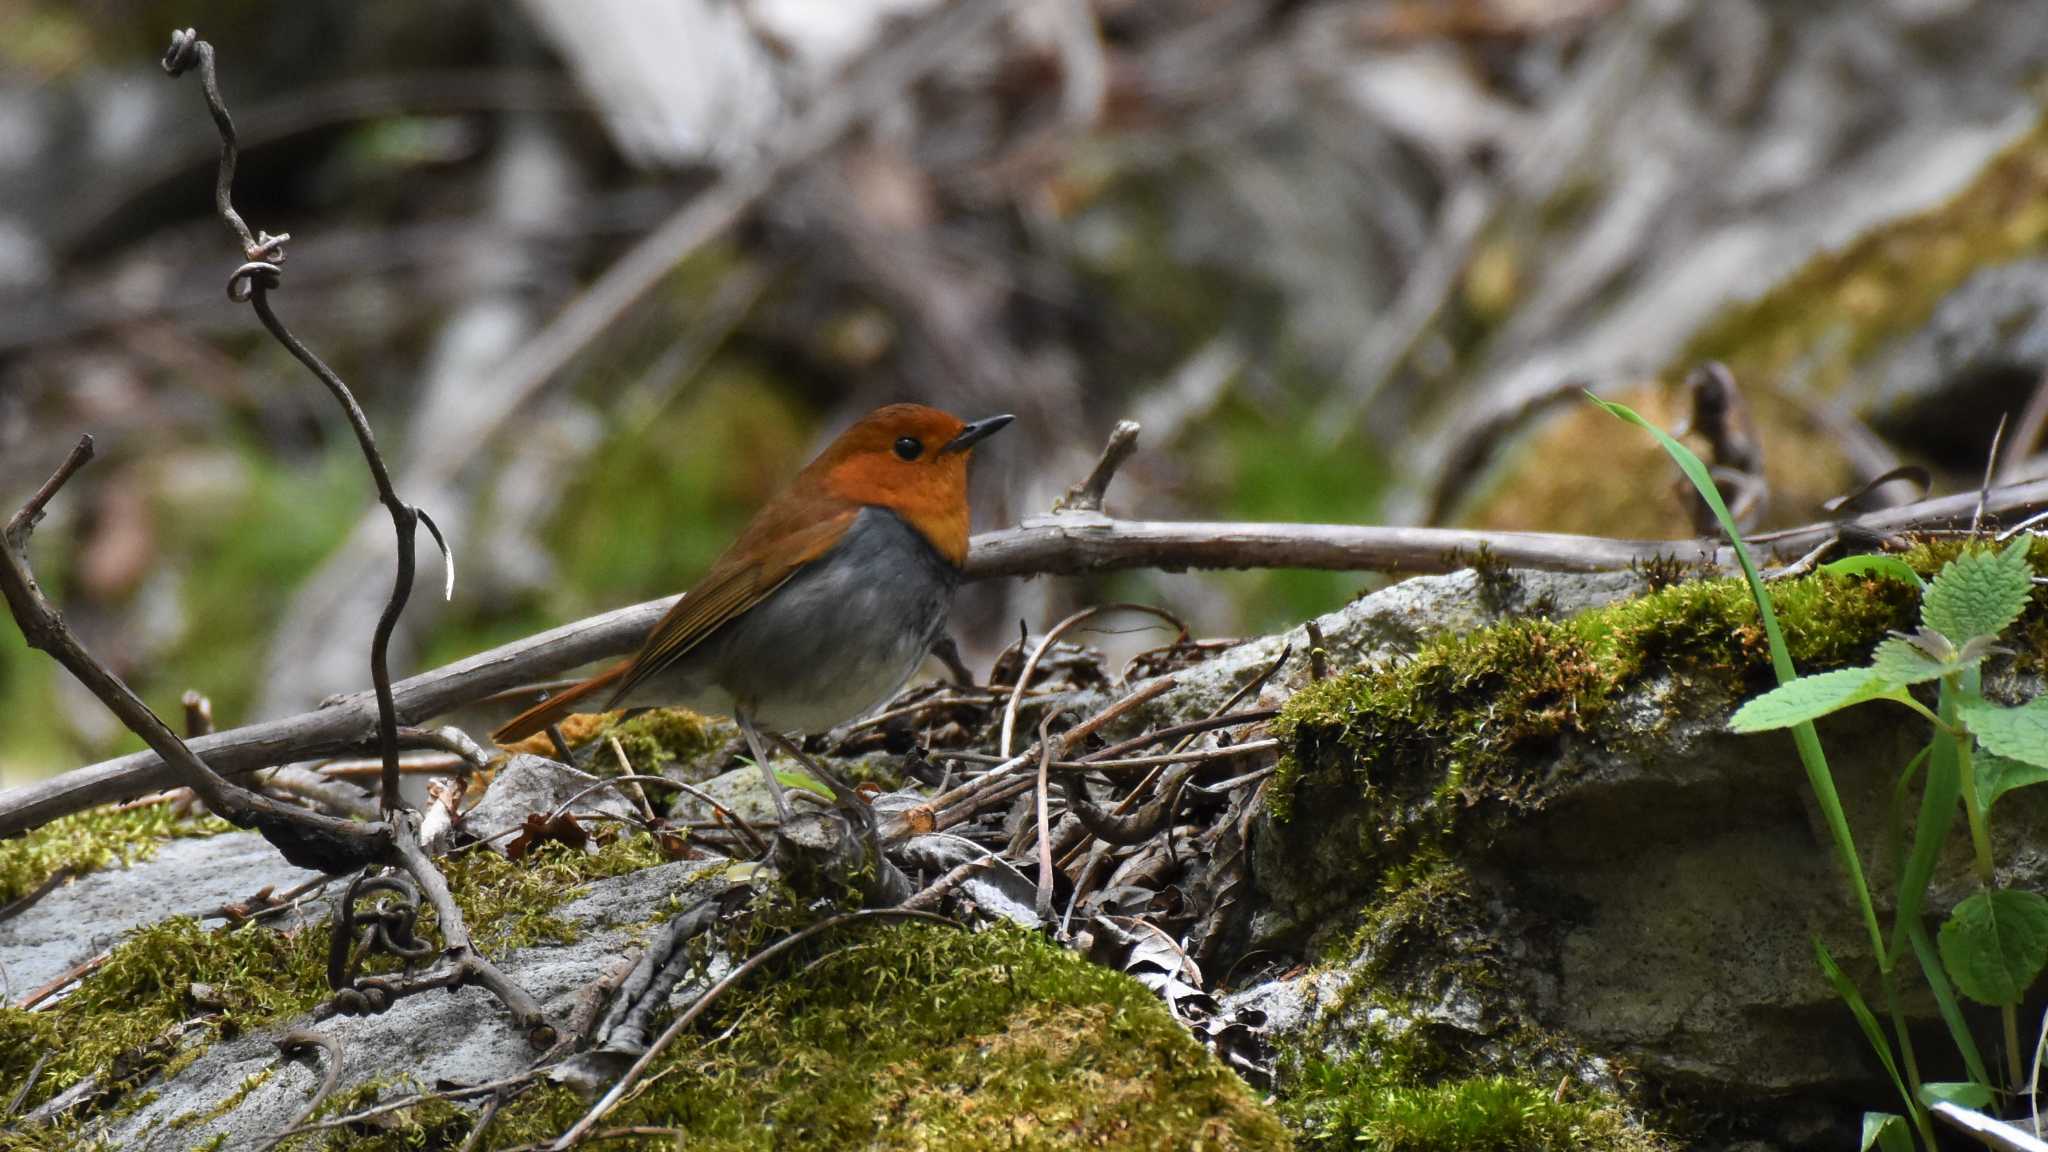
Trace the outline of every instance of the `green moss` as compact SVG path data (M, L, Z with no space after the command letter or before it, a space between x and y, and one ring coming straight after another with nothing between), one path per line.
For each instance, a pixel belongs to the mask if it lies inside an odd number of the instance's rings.
M646 1087L607 1118L606 1127L682 1128L693 1149L734 1150L779 1147L894 1149L955 1148L1148 1148L1275 1149L1289 1147L1289 1135L1234 1076L1213 1060L1142 986L1024 932L1004 927L974 934L925 925L897 924L848 930L776 965L714 1006L694 1035L678 1043L648 1072ZM500 1147L551 1139L575 1121L589 1104L567 1087L542 1087L519 1097L500 1111L487 1143ZM651 1135L611 1142L622 1148L670 1148L674 1138ZM338 1133L328 1147L359 1147Z
M594 834L600 850L590 854L553 841L543 842L517 862L490 850L469 850L443 858L442 868L476 946L488 955L546 943L565 944L576 940L575 926L555 913L560 907L586 892L591 881L621 875L668 861L650 836L637 832L618 836L611 828L599 828ZM423 917L422 935L433 930L433 918L430 912Z
M1563 738L1597 733L1606 710L1621 695L1653 675L1670 674L1688 684L1687 698L1748 694L1772 684L1767 647L1753 602L1740 580L1716 579L1674 585L1567 620L1520 619L1431 643L1406 661L1351 671L1311 685L1289 702L1276 728L1289 747L1270 795L1276 812L1286 816L1305 787L1359 795L1378 812L1409 808L1399 825L1413 825L1416 810L1434 817L1438 829L1476 805L1539 806L1555 787L1553 754ZM1909 627L1917 610L1916 592L1886 580L1839 580L1817 574L1776 584L1772 591L1793 659L1802 671L1818 671L1862 661L1888 630ZM1924 548L1913 559L1932 567L1936 556ZM1376 821L1375 831L1391 835L1386 821Z
M89 1076L98 1077L97 1100L103 1103L167 1068L181 1055L180 1024L194 1014L191 986L204 983L211 991L207 1028L218 1037L308 1010L325 995L326 933L316 927L281 933L258 923L210 931L188 917L179 917L139 930L114 948L106 962L57 1005L39 1013L0 1007L0 1097L11 1097L39 1057L50 1055L28 1102L30 1107ZM184 1047L186 1060L199 1049Z
M245 1078L236 1089L211 1108L203 1112L186 1113L173 1118L170 1122L173 1128L183 1128L220 1119L237 1109L251 1092L269 1080L275 1072L275 1068L265 1068Z
M1283 1110L1304 1133L1306 1147L1384 1152L1492 1152L1503 1148L1526 1152L1649 1152L1670 1147L1662 1138L1634 1123L1616 1100L1572 1088L1571 1082L1544 1084L1524 1077L1490 1074L1435 1080L1416 1074L1409 1062L1385 1059L1383 1052L1370 1059L1309 1059L1296 1076Z
M458 1147L476 1120L473 1112L446 1100L431 1099L409 1108L379 1115L375 1124L327 1130L321 1135L296 1138L280 1147L301 1150L319 1148L350 1152L414 1152L421 1149L450 1149ZM335 1094L315 1112L315 1118L326 1119L352 1114L375 1106L380 1100L418 1094L426 1090L411 1078L374 1077L352 1089ZM493 1140L484 1147L503 1147Z
M123 866L150 858L164 841L177 838L208 836L227 830L230 826L216 818L189 819L176 817L168 803L141 807L123 813L107 806L63 817L12 840L0 840L0 906L31 892L61 868L78 875L117 865Z
M659 774L676 763L688 766L722 748L737 731L733 723L711 719L684 708L658 708L621 720L622 713L611 713L595 726L563 726L564 735L572 747L580 749L596 741L601 749L587 764L602 775L619 771L616 756L604 746L615 736L628 763L635 774ZM704 771L690 774L699 779L714 774L715 766L706 766Z
M1278 1063L1281 1110L1311 1148L1369 1148L1383 1152L1498 1149L1606 1149L1649 1152L1669 1145L1633 1117L1627 1080L1616 1077L1608 1087L1590 1088L1576 1071L1586 1066L1584 1052L1558 1037L1514 1020L1497 1003L1508 974L1495 937L1481 925L1486 912L1465 871L1433 845L1383 877L1381 893L1361 911L1359 926L1330 957L1347 974L1342 986ZM1461 1030L1441 1033L1418 1021L1415 1006L1463 1001L1479 1002L1505 1040L1483 1044Z
M202 1051L198 1041L180 1042L179 1025L204 1010L206 1034L218 1039L302 1014L326 998L327 929L324 924L280 932L261 924L209 930L190 918L176 918L139 930L115 947L106 962L53 1007L36 1013L0 1006L0 1099L10 1098L42 1054L51 1055L27 1104L31 1107L90 1075L99 1079L94 1104L104 1108L150 1077L171 1075ZM621 836L605 830L599 852L587 854L550 842L516 863L489 851L465 851L443 859L443 869L479 948L494 955L522 946L571 940L575 930L554 911L586 890L588 882L661 863L665 858L649 837L638 833ZM205 1006L194 1004L190 993L196 983L210 988ZM434 931L430 911L423 917L422 936ZM49 1147L68 1147L51 1135Z

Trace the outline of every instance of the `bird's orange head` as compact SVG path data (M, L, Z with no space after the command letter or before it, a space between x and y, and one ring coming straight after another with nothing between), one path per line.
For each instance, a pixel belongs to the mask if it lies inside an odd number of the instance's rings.
M943 411L917 404L893 404L874 410L847 429L804 470L795 486L848 504L886 507L922 533L948 562L957 568L965 562L968 536L967 460L974 445L1011 422L1012 416L1002 415L967 423Z

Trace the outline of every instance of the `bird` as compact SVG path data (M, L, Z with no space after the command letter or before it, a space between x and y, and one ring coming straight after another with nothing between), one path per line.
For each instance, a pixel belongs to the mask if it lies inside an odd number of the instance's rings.
M733 716L784 820L790 810L769 764L764 733L817 733L863 715L894 695L913 674L943 631L968 548L967 463L974 447L1013 421L1008 413L968 422L933 407L902 402L875 409L848 427L757 513L681 599L655 624L634 654L527 709L492 733L500 745L518 741L577 711L676 705Z

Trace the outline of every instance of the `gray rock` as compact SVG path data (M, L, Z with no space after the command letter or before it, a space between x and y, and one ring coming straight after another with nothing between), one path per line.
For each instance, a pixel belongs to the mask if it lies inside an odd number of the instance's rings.
M461 817L462 830L502 851L510 841L508 834L523 827L529 814L548 814L566 805L572 814L598 813L623 818L635 817L636 809L615 787L600 787L600 778L540 756L519 753L500 769L480 802Z
M1349 958L1270 988L1251 987L1233 998L1264 1009L1280 1037L1311 1035L1342 1052L1417 1023L1448 1031L1460 1051L1504 1051L1526 1043L1528 1025L1584 1053L1620 1060L1657 1083L1754 1121L1787 1140L1847 1121L1821 1101L1882 1098L1883 1086L1859 1029L1813 960L1815 935L1875 995L1874 958L1788 734L1737 736L1725 728L1737 699L1664 675L1611 708L1593 736L1570 736L1525 772L1544 790L1533 802L1460 809L1448 852L1465 879L1453 912L1432 906L1403 930L1350 946ZM1324 789L1290 823L1267 822L1256 837L1257 942L1304 941L1358 924L1358 910L1380 904L1377 866L1398 863L1444 814L1439 800L1397 801L1428 782L1401 780L1398 766L1374 781L1380 804ZM1879 848L1894 778L1926 737L1925 725L1903 709L1878 706L1823 721L1820 731L1882 915L1896 884ZM2027 847L2048 840L2048 797L2018 791L2001 801L1995 832L2002 884L2048 889L2048 860ZM1967 844L1956 834L1928 897L1935 918L1969 892ZM1938 1031L1931 1003L1919 992L1907 1004L1916 1022ZM1473 978L1473 956L1485 958L1487 976Z
M773 825L779 816L774 801L759 767L747 764L714 777L698 785L698 789L752 825ZM711 820L716 813L703 799L688 793L678 793L672 813L677 820ZM795 796L800 789L790 788L791 803L804 803Z
M1873 424L1907 445L1947 462L1979 464L2000 410L2015 416L2048 365L2048 260L2032 259L1980 270L1947 295L1925 324L1875 356L1870 370L1853 375L1843 397L1864 411Z
M196 916L227 903L246 899L267 886L280 894L320 875L288 865L257 833L237 832L204 838L173 840L160 845L151 859L130 867L109 869L72 879L21 915L0 923L0 990L15 1001L137 929L177 915Z
M138 1152L182 1152L225 1132L224 1152L265 1147L271 1137L295 1120L325 1073L325 1055L279 1056L275 1042L296 1021L215 1044L170 1079L152 1084L155 1099L116 1121L108 1134L109 1145ZM341 1093L374 1079L386 1084L403 1078L424 1085L472 1085L516 1075L528 1069L534 1055L517 1029L505 1024L501 1007L483 989L466 988L450 993L431 993L402 1000L380 1016L332 1019L317 1026L342 1044ZM563 906L557 914L580 928L575 943L528 948L497 958L502 968L540 1001L552 1020L567 1019L578 992L631 952L645 925L668 910L670 897L686 892L712 865L684 861L595 882L587 894ZM201 1121L256 1073L276 1070L223 1116Z

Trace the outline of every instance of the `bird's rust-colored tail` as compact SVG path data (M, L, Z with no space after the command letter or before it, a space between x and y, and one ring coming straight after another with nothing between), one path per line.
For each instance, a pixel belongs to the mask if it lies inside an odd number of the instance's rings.
M631 661L623 661L607 670L565 689L519 714L492 733L493 740L500 745L516 742L542 730L578 710L590 710L593 706L592 696L606 697L631 666Z

